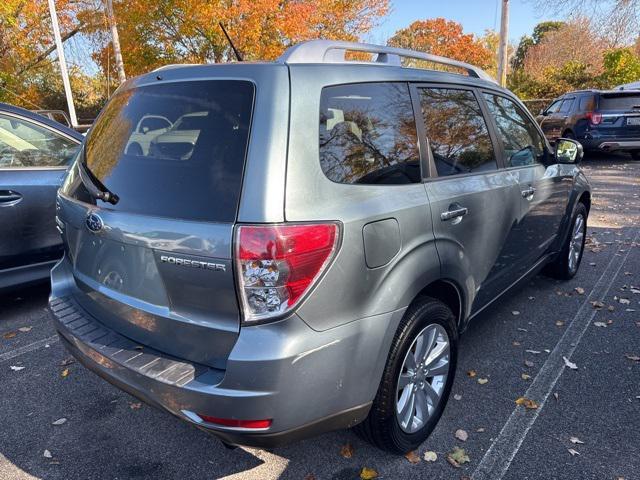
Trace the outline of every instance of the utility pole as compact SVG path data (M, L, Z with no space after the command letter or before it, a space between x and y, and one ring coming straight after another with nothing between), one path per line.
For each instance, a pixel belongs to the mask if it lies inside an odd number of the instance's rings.
M509 0L501 0L502 6L501 17L500 37L498 55L498 81L500 85L504 87L506 86L507 65L508 34L509 14Z
M112 0L106 0L107 15L111 30L113 49L114 47L114 53L117 69L119 83L123 83L126 81L126 77L124 67L121 51L117 27L113 9Z
M55 4L55 0L48 0L48 4L52 22L54 36L58 58L68 107L72 127L77 128L78 124L75 110L69 78L66 63L60 32L58 22Z

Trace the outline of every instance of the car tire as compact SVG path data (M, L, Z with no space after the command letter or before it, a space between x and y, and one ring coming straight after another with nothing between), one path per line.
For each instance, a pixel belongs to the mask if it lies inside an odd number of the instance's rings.
M631 156L633 160L640 160L640 150L634 150L636 151L631 151Z
M568 280L574 277L578 271L583 254L587 228L587 218L588 216L586 206L581 202L577 204L573 215L569 232L561 250L557 257L549 264L545 268L545 274L554 278L564 280Z
M421 297L408 308L394 336L380 385L367 418L354 428L357 434L380 449L396 454L404 454L415 449L428 437L440 418L449 396L456 368L458 334L455 317L450 308L442 302L429 297ZM415 362L416 355L423 358L418 352L419 348L421 353L426 352L426 362ZM399 387L401 376L404 385ZM411 370L408 364L415 364Z

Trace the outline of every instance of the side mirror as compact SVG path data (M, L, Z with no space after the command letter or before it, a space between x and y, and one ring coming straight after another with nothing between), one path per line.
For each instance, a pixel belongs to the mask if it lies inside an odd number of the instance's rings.
M572 139L558 138L555 144L555 154L557 162L563 164L579 164L584 155L582 144Z
M142 129L142 133L145 134L149 131L149 127L148 126L144 126Z

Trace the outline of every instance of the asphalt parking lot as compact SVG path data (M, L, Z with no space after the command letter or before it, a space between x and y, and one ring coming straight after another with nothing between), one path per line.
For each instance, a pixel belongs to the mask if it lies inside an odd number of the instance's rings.
M587 247L579 274L570 282L560 282L538 276L478 317L462 337L457 376L448 406L433 435L417 450L418 462L385 454L366 444L349 431L339 431L270 451L242 448L228 450L214 438L128 396L73 362L58 341L46 312L47 286L20 290L0 298L0 479L232 478L237 479L357 479L363 466L374 470L384 479L432 478L437 479L640 479L640 220L640 163L612 155L587 157L583 165L594 187ZM456 469L445 458L456 447L463 448L470 461ZM516 405L515 400L523 396L533 401L537 409ZM353 447L351 459L340 454L346 443ZM431 462L422 459L427 451L436 453L437 459ZM464 442L454 435L458 428L469 436Z

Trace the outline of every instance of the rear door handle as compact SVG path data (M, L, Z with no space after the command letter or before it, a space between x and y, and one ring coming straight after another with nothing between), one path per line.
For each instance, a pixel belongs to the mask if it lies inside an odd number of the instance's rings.
M13 205L17 203L22 199L22 195L17 192L9 190L0 190L0 206L8 206Z
M536 189L533 187L529 187L529 188L522 191L521 193L523 198L525 198L530 199L535 193Z
M444 212L442 212L440 217L442 221L457 220L455 223L458 223L462 218L464 216L468 213L468 209L465 207L460 207L451 209L451 206L450 209Z

